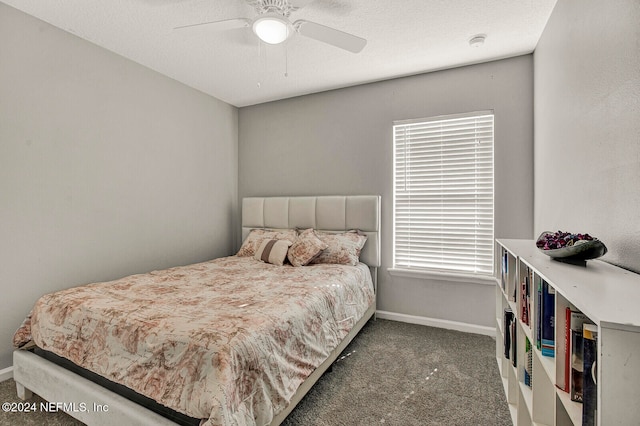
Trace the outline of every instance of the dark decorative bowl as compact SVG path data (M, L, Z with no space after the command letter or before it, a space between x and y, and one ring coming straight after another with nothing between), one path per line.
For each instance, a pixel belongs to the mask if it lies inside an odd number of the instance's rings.
M599 240L595 238L591 240L582 240L576 241L573 245L555 249L545 249L538 247L539 250L546 255L558 260L577 261L584 261L598 258L607 253L607 247ZM547 235L554 235L553 232L544 231L537 239L536 246L539 241L543 241Z

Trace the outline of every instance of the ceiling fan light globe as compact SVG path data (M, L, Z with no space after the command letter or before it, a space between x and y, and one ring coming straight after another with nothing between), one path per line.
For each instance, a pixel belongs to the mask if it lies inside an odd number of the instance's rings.
M256 20L253 25L253 31L263 42L270 44L278 44L283 42L290 36L290 25L285 19L278 16L265 16Z

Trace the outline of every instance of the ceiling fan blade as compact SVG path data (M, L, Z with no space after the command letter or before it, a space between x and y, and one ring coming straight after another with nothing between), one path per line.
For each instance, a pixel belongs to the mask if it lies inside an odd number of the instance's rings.
M289 0L289 4L293 7L297 9L301 8L315 0Z
M367 40L345 32L316 23L304 20L298 20L293 24L297 31L302 35L349 51L355 53L360 53L367 43Z
M174 26L174 30L181 29L196 27L205 25L210 26L210 29L214 31L222 31L240 28L247 27L251 25L251 20L244 18L234 18L225 20L213 21L186 25L175 27Z

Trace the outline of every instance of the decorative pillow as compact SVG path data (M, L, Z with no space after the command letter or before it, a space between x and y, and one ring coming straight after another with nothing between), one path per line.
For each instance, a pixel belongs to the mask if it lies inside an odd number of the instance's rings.
M359 255L367 239L366 235L355 230L339 234L317 233L319 239L328 245L327 249L310 262L310 264L335 264L356 265L359 261Z
M287 255L290 263L294 266L303 266L308 264L325 250L329 246L318 238L314 230L310 228L305 230L300 233L297 239L290 248Z
M257 260L276 265L281 266L283 265L289 248L292 244L292 242L288 240L263 240L257 251L255 252L254 257Z
M256 229L252 229L239 250L235 255L239 257L254 256L256 251L264 240L273 240L271 239L279 240L283 239L284 240L295 241L297 234L295 230L276 230Z

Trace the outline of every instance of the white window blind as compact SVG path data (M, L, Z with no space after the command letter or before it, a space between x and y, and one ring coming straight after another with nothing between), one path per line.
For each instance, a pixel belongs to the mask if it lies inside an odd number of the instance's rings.
M394 122L394 268L425 270L436 270L442 272L493 275L494 231L494 178L493 147L494 121L493 112L485 112L438 117L429 119Z

